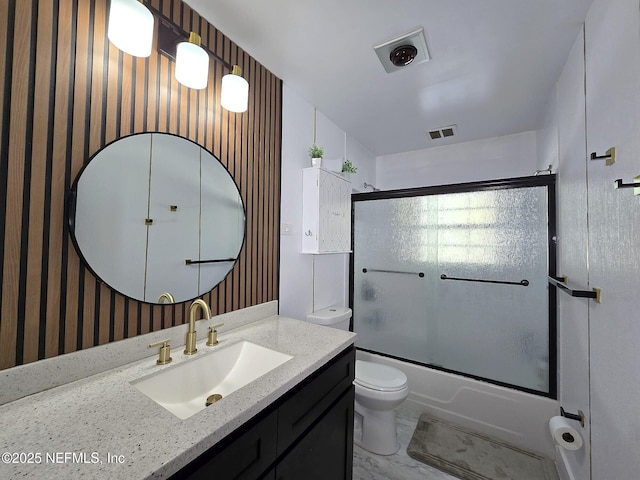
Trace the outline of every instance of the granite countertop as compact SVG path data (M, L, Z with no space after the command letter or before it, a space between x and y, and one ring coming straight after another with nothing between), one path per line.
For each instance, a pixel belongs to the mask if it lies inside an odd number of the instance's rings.
M355 334L287 318L278 315L226 332L219 332L219 346L206 348L204 339L198 342L198 354L192 357L182 354L182 347L172 346L173 363L165 366L155 365L156 355L67 384L31 395L0 406L0 438L2 446L0 468L0 478L60 478L123 479L166 478L177 471L265 408L336 355L354 342ZM133 387L130 382L206 353L243 340L249 341L293 356L290 360L209 407L184 420L179 419Z

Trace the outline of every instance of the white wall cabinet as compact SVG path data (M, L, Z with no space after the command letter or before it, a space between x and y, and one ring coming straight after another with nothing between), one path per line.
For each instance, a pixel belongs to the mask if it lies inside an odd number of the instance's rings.
M342 253L350 251L351 243L351 182L336 173L320 168L304 168L303 173L303 186L302 253L316 254L329 253Z

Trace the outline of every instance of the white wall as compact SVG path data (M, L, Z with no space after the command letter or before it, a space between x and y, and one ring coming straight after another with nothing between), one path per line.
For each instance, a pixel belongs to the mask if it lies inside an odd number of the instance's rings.
M557 174L558 162L558 125L557 88L555 85L550 95L547 104L545 108L545 112L540 129L536 131L537 156L538 160L536 169L542 170L548 168L552 164L552 171ZM581 89L584 95L584 88Z
M352 177L353 189L360 190L363 182L375 183L375 161L374 156L320 112L316 112L313 106L285 83L283 87L282 165L281 198L281 227L285 224L291 226L290 233L284 234L281 228L280 247L280 275L279 314L293 318L304 319L308 312L334 305L348 305L348 276L349 254L315 255L304 255L300 253L302 240L302 169L311 166L307 151L314 140L314 124L315 128L315 142L325 150L322 168L339 171L343 158L349 158L359 170Z
M291 229L289 234L280 234L280 268L279 313L293 318L304 319L312 302L313 294L310 285L312 281L312 265L310 256L301 254L302 184L301 170L311 165L306 151L313 141L314 110L312 106L302 101L284 83L283 90L283 103L281 189L281 225L290 225Z
M602 288L602 303L569 297L560 292L558 305L560 374L559 379L560 403L569 411L584 410L588 425L582 432L586 440L584 449L577 452L559 451L563 477L574 480L600 480L640 478L640 416L637 411L640 394L640 358L637 345L640 340L640 319L635 300L640 289L640 199L629 190L614 190L613 181L621 177L627 183L640 173L640 16L638 0L595 0L585 21L584 34L578 37L549 103L545 126L539 133L539 165L546 165L556 145L558 153L558 175L559 273L565 274L581 289ZM588 158L592 151L601 155L613 145L617 151L616 163L611 166ZM557 141L553 134L554 117L557 124Z
M437 185L527 176L533 175L537 168L536 130L522 133L451 145L397 154L376 157L376 176L378 187L384 190Z
M616 164L607 167L603 161L588 161L589 287L600 287L603 291L602 304L589 303L590 332L592 480L640 478L640 347L640 317L637 300L640 289L640 200L630 189L614 190L613 183L618 177L629 183L640 171L640 14L638 0L595 0L588 14L585 25L586 81L587 154L594 151L600 154L613 145L617 150Z
M369 192L373 190L370 188L365 189L364 183L376 186L376 165L374 155L364 147L355 139L347 135L346 138L346 158L357 166L357 172L351 176L352 187L354 192Z

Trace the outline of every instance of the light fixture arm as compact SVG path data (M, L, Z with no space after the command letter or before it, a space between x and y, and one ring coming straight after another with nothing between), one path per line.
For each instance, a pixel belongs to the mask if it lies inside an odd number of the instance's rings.
M178 26L167 17L159 10L149 3L142 1L142 2L149 10L153 15L159 18L160 22L159 25L158 34L159 38L161 34L161 28L164 27L171 30L175 35L174 40L167 42L174 44L179 40L190 37L190 32L184 30ZM200 43L200 48L201 48L217 61L227 68L231 72L233 69L233 65L222 58L217 54L209 49L206 45ZM172 54L165 49L161 49L162 53L174 60L176 59Z

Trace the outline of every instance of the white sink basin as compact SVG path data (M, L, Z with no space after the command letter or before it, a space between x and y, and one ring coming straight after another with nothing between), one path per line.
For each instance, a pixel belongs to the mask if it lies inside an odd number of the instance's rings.
M206 408L207 398L214 394L219 394L223 398L294 357L246 341L242 341L233 345L220 347L210 353L202 354L198 353L195 358L178 365L163 370L131 383L137 389L179 418L185 419Z

